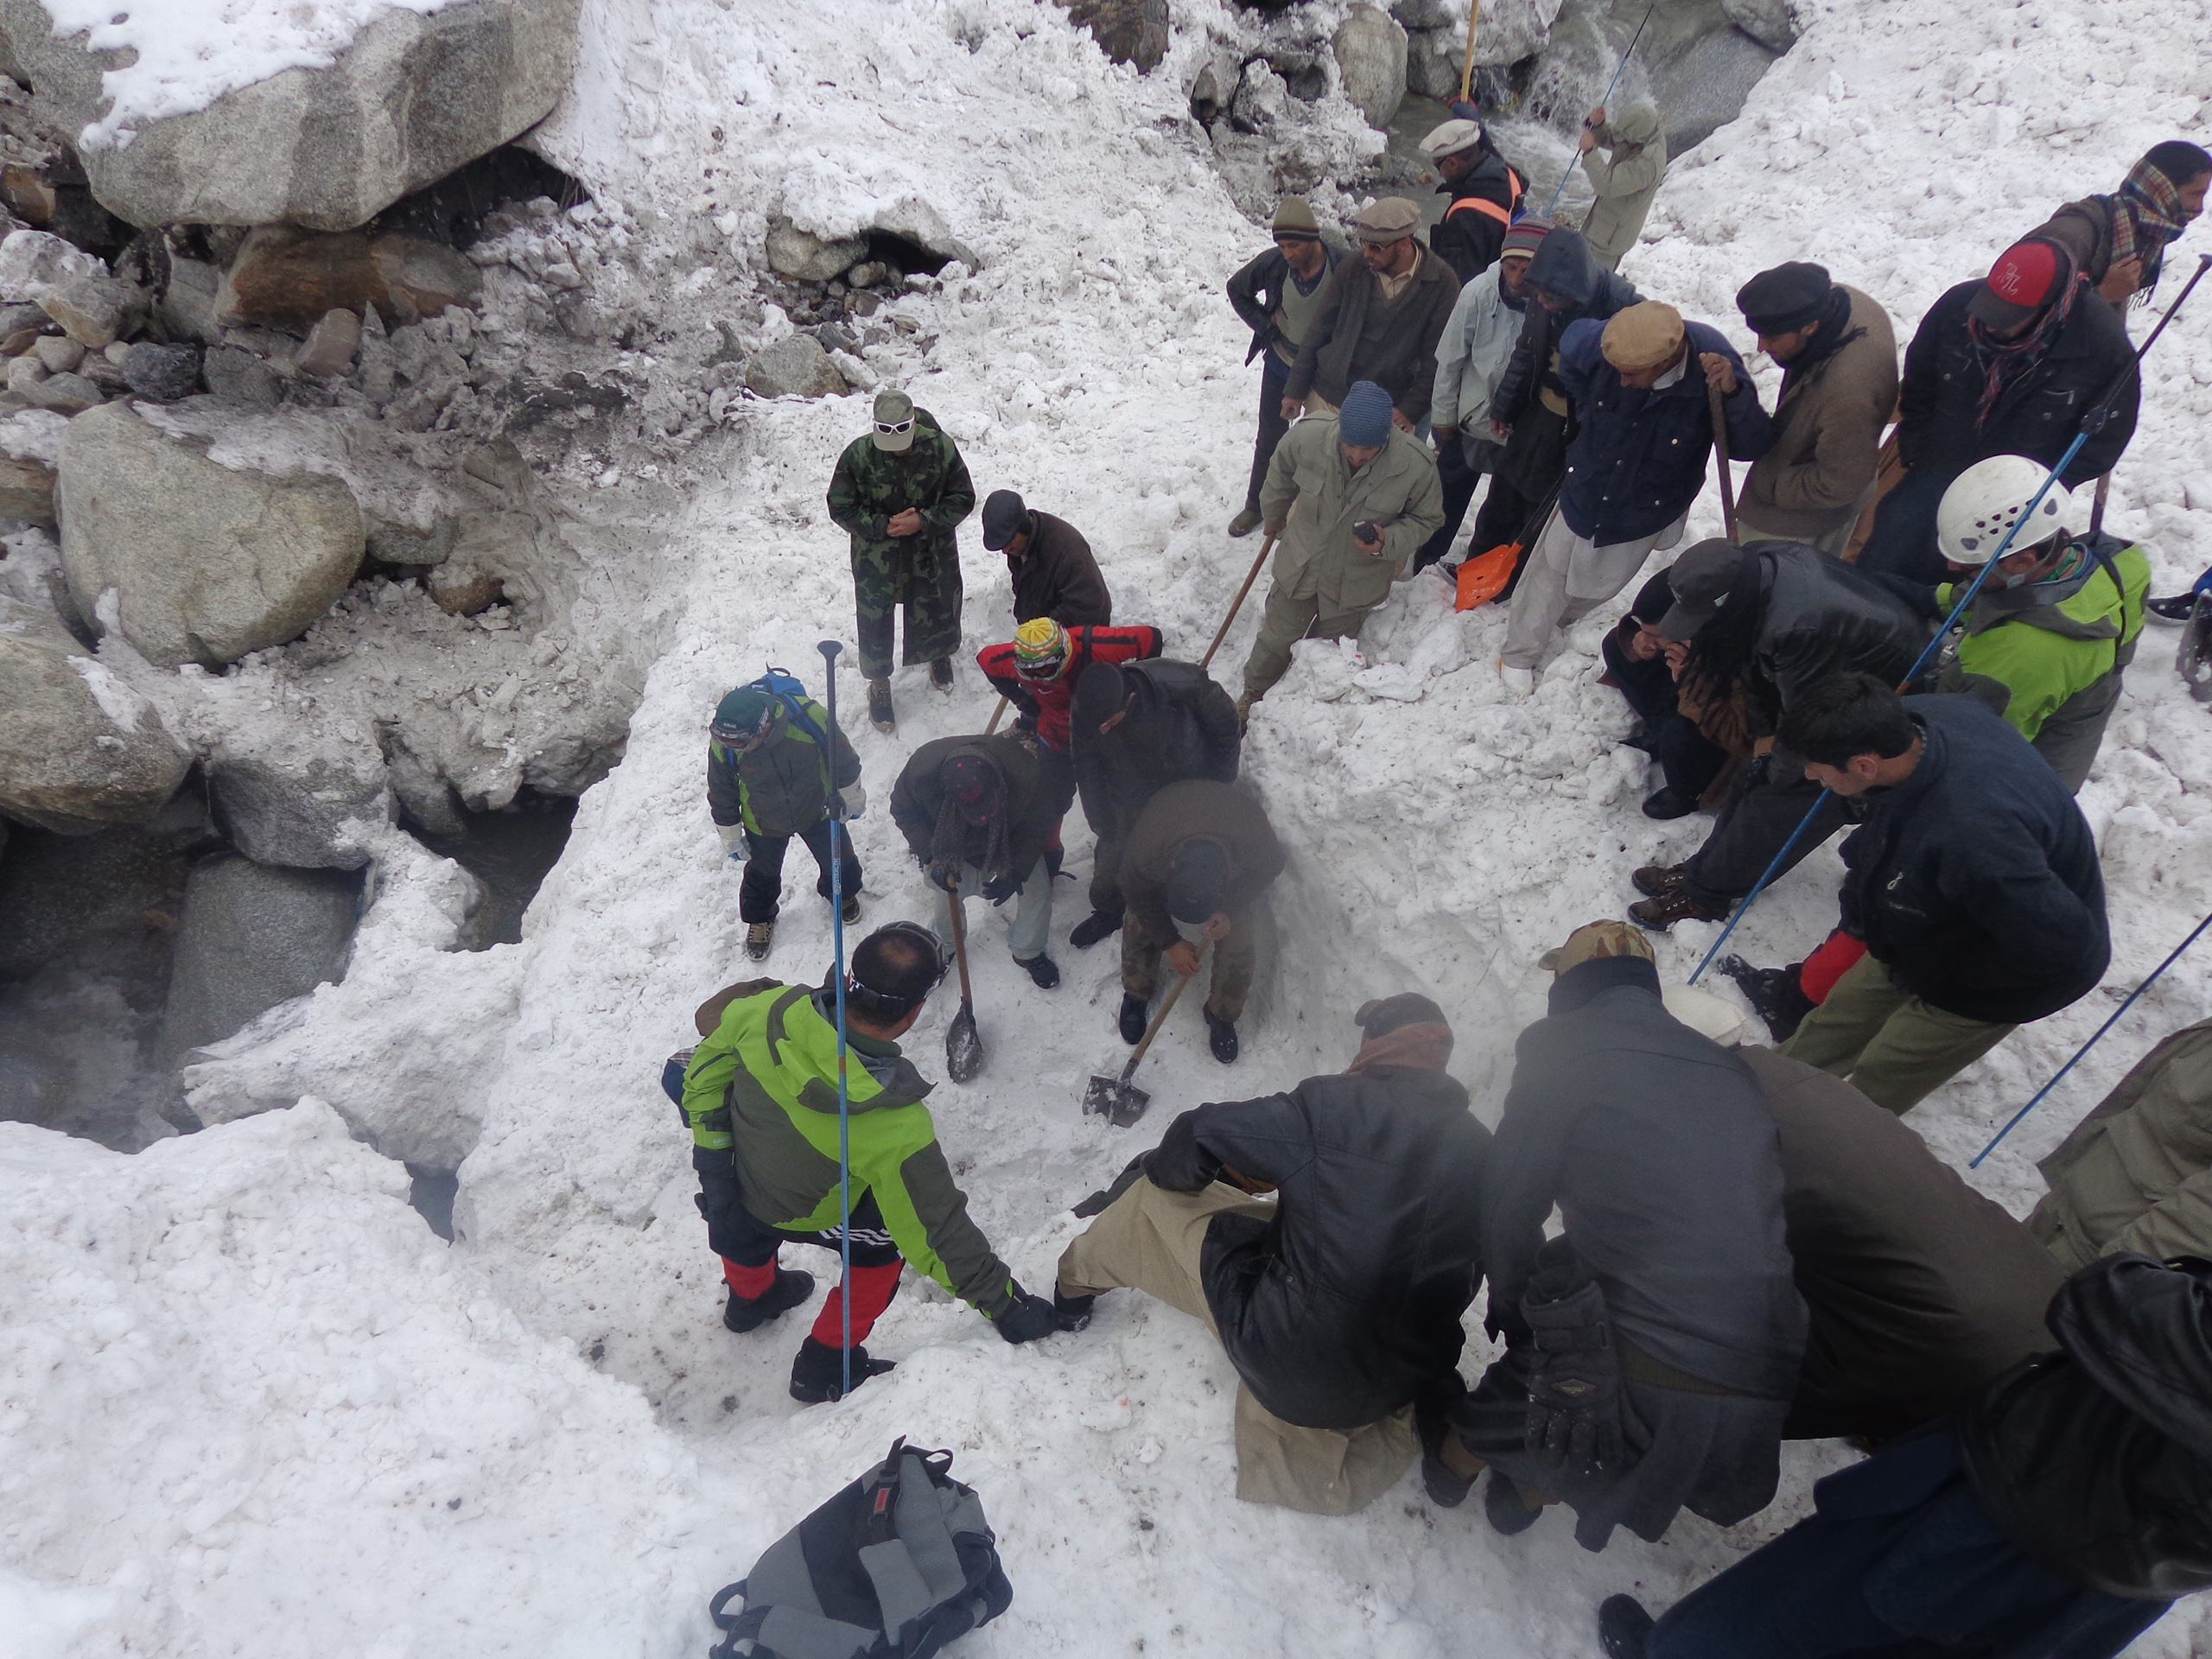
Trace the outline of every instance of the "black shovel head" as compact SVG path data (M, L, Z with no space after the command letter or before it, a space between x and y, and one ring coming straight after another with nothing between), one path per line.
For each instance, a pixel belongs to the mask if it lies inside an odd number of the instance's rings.
M1083 1103L1084 1114L1105 1116L1114 1127L1129 1128L1141 1119L1149 1104L1149 1093L1132 1084L1128 1077L1112 1077L1094 1074L1089 1080Z
M947 1030L945 1041L948 1073L954 1081L963 1084L972 1081L982 1071L985 1057L971 1006L964 1001Z

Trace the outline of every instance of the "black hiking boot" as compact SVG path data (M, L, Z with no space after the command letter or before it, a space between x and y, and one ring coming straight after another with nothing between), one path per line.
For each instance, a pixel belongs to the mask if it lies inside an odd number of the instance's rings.
M1685 880L1685 865L1677 864L1673 866L1650 865L1639 868L1631 874L1631 883L1639 892L1653 897L1659 897L1681 887Z
M1069 944L1077 950L1085 950L1119 930L1123 921L1123 912L1095 910L1072 929L1069 936Z
M1676 922L1683 920L1717 921L1725 919L1732 906L1708 907L1695 898L1687 886L1676 886L1660 895L1633 903L1628 908L1628 915L1637 925L1649 931L1666 931Z
M1208 1012L1205 1016L1209 1034L1209 1046L1213 1057L1223 1065L1233 1065L1239 1056L1239 1041L1234 1021L1218 1020Z
M1802 963L1775 969L1757 969L1739 956L1729 955L1718 963L1719 971L1736 982L1777 1042L1785 1041L1795 1033L1804 1017L1816 1006L1801 988Z
M1029 959L1017 959L1017 964L1026 971L1039 988L1047 990L1056 988L1061 982L1060 971L1048 956L1040 954Z
M1464 1502L1482 1470L1479 1462L1474 1472L1463 1477L1453 1471L1445 1459L1446 1448L1457 1442L1456 1433L1440 1412L1431 1414L1426 1408L1417 1408L1415 1421L1421 1448L1421 1472L1424 1488L1430 1500L1443 1508L1455 1508Z
M1125 1042L1134 1046L1141 1041L1147 1024L1147 1005L1145 1000L1125 993L1118 1017L1119 1030Z
M792 1398L809 1404L832 1402L842 1397L842 1351L819 1342L810 1335L803 1343L794 1360L789 1391ZM888 1373L895 1368L895 1363L870 1357L863 1345L855 1344L850 1351L852 1383L855 1389L869 1378Z
M2171 596L2146 600L2144 607L2146 613L2161 620L2177 623L2185 622L2190 620L2198 595L2192 588Z
M1063 1331L1072 1332L1083 1330L1090 1324L1096 1294L1077 1296L1063 1292L1056 1284L1052 1300L1054 1310Z
M930 684L938 691L948 693L954 688L954 669L950 658L941 658L930 662Z
M1645 798L1641 809L1643 815L1655 820L1669 821L1686 816L1698 809L1700 798L1668 785Z
M1523 1501L1518 1487L1502 1471L1493 1468L1484 1488L1484 1515L1494 1530L1505 1536L1516 1535L1531 1527L1541 1514L1541 1509L1531 1509Z
M895 733L895 715L888 678L868 681L868 718L878 731L888 734Z
M1624 1593L1608 1597L1599 1606L1598 1619L1600 1644L1606 1659L1643 1659L1649 1637L1656 1622L1637 1600Z
M779 1268L770 1289L755 1299L742 1298L732 1288L722 1316L725 1327L734 1333L747 1333L803 1304L811 1294L816 1281L807 1272Z
M857 892L844 893L840 918L845 925L855 925L860 921L861 913L861 899Z

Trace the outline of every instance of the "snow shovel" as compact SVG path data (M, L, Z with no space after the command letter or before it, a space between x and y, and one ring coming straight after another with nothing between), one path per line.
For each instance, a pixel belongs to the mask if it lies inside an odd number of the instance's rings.
M976 1027L965 946L964 899L957 891L948 894L954 949L961 989L961 1005L945 1035L947 1071L954 1081L963 1084L972 1081L982 1068L986 1055Z
M1184 988L1196 975L1185 977L1179 974L1167 998L1154 1017L1117 1078L1094 1074L1089 1080L1082 1104L1084 1116L1104 1116L1114 1127L1130 1128L1141 1117L1149 1104L1149 1093L1134 1086L1131 1078L1173 1010Z

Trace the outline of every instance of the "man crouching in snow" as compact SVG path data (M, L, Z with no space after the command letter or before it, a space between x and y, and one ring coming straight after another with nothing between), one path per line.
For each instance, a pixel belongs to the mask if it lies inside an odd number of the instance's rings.
M1345 1073L1309 1078L1287 1093L1245 1102L1205 1104L1179 1116L1157 1147L1131 1166L1095 1221L1060 1258L1055 1305L1067 1324L1087 1319L1093 1297L1113 1287L1139 1288L1212 1325L1241 1377L1235 1416L1239 1498L1329 1516L1357 1512L1395 1484L1414 1452L1416 1411L1425 1433L1441 1434L1442 1415L1463 1392L1456 1366L1465 1338L1460 1321L1479 1276L1478 1191L1490 1132L1469 1113L1466 1090L1443 1071L1453 1039L1441 1012L1427 997L1405 993L1360 1008L1364 1042Z
M932 934L905 920L876 930L854 950L846 985L852 1206L850 1280L831 1293L793 1363L791 1395L810 1404L842 1397L844 1311L850 1301L853 1385L893 1369L860 1345L895 1295L903 1258L991 1319L1008 1343L1026 1342L1060 1329L1050 1304L1021 1288L969 1217L923 1101L931 1087L901 1055L897 1041L914 1023L947 967ZM684 1072L681 1104L692 1130L700 1207L730 1290L723 1322L732 1332L747 1332L805 1301L814 1287L811 1274L778 1267L778 1248L786 1242L841 1249L838 1059L834 985L813 988L762 979L729 988L698 1011L704 1037Z

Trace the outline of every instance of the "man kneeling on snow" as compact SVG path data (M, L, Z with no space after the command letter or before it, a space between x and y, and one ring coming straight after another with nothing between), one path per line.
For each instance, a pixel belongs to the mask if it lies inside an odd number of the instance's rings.
M849 1302L852 1384L893 1369L860 1345L896 1294L903 1259L991 1319L1007 1342L1022 1343L1060 1329L1050 1304L1022 1289L969 1217L923 1100L931 1087L901 1054L896 1040L913 1025L947 966L933 936L917 923L900 921L875 931L854 950L846 982L851 1197L849 1281L830 1294L793 1364L791 1395L812 1404L842 1394L844 1315ZM731 988L700 1010L699 1025L715 1022L686 1068L680 1100L693 1134L700 1207L730 1290L723 1322L733 1332L748 1332L809 1299L813 1276L778 1266L779 1246L788 1242L839 1250L842 1244L837 1025L834 984L813 988L762 979Z
M1427 997L1406 993L1361 1007L1364 1041L1346 1073L1309 1078L1284 1095L1198 1107L1174 1120L1159 1147L1133 1164L1094 1223L1061 1256L1055 1302L1065 1324L1087 1319L1093 1297L1113 1287L1141 1288L1214 1327L1241 1379L1235 1421L1240 1498L1331 1516L1358 1511L1394 1484L1414 1455L1415 1411L1432 1434L1463 1390L1456 1366L1465 1338L1460 1321L1480 1276L1477 1193L1490 1132L1469 1113L1466 1090L1444 1071L1453 1036L1439 1007Z

